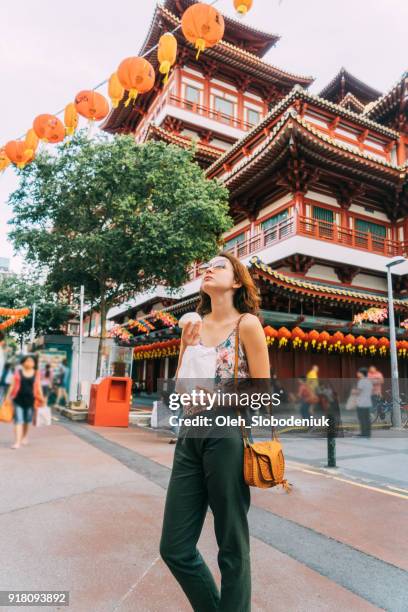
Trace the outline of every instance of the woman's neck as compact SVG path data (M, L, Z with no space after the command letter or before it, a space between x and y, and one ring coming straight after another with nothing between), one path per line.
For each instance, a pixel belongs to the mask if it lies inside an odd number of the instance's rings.
M211 296L211 312L209 315L210 318L217 321L228 321L236 317L238 313L233 304L233 296L227 293L228 294L224 293L219 295L216 294Z

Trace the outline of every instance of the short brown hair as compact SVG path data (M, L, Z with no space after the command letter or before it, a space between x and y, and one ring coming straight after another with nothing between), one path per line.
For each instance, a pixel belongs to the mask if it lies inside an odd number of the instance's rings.
M222 252L217 255L228 259L232 265L234 273L235 281L242 283L242 286L236 289L234 294L233 303L234 307L241 313L248 313L257 314L260 304L260 299L259 292L246 266L238 259L229 253ZM200 299L197 307L196 312L202 316L211 312L211 297L203 291L201 289L199 295Z

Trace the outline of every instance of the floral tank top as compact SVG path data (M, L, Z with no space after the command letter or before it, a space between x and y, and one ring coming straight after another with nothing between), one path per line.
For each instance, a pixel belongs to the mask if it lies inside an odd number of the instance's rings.
M216 346L216 359L215 382L217 384L224 378L234 378L235 356L235 346L238 323L242 319L242 315L236 325L227 338ZM241 341L239 341L238 354L238 378L250 378L248 363Z

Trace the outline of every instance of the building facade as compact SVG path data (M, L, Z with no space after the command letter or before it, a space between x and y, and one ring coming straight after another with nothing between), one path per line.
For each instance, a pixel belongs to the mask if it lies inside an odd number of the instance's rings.
M408 73L384 96L342 68L318 96L307 92L313 78L289 73L266 62L262 56L278 42L279 36L262 32L226 17L224 40L195 60L195 51L184 39L179 29L176 33L179 47L176 65L166 85L158 82L150 93L140 96L133 107L122 104L111 113L103 129L111 133L131 133L139 143L153 138L185 147L195 145L197 162L206 170L207 178L217 178L230 192L230 213L236 225L224 236L225 248L247 264L262 294L262 320L269 329L272 363L279 376L299 376L313 363L318 363L324 376L354 376L356 367L374 362L387 374L387 322L353 326L353 316L369 308L387 308L385 265L395 255L407 256L408 246ZM154 389L156 377L174 374L180 330L176 327L167 329L159 324L154 332L131 334L137 360L136 376ZM161 295L136 296L132 306L114 313L114 321L127 324L129 318L152 317L154 310L163 309L177 315L195 308L200 284L197 265L192 266L181 300L167 299ZM156 45L161 34L178 27L183 11L193 2L189 0L168 0L156 9L140 55ZM408 279L395 276L397 323L401 358L406 354L404 321L408 316ZM148 58L157 67L155 50ZM337 333L338 343L331 339Z

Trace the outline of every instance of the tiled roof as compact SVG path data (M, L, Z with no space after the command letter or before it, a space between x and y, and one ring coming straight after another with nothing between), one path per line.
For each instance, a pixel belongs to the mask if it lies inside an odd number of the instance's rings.
M266 264L257 256L253 256L250 260L251 267L263 272L268 280L274 284L287 287L299 293L303 292L313 294L318 294L325 298L329 299L345 301L354 301L379 306L388 304L388 300L386 296L372 293L347 289L324 283L315 283L286 275L275 270L270 266ZM408 299L394 299L394 305L401 307L408 308Z
M161 140L178 145L184 148L189 148L195 146L199 155L206 158L210 161L216 159L222 154L223 150L212 146L192 141L189 137L172 133L154 124L150 124L145 140L149 140L149 136L157 137Z
M317 106L334 112L339 116L350 120L356 123L391 138L395 139L400 135L396 131L381 125L367 118L362 115L349 110L337 104L328 101L306 91L299 85L295 85L289 94L274 106L264 119L257 124L254 128L239 140L227 151L207 169L207 174L211 175L216 170L220 167L256 135L264 130L269 124L283 113L295 100L299 99L313 103Z
M314 78L298 75L284 71L264 61L254 54L249 52L223 40L221 42L205 51L205 54L209 56L223 56L218 59L225 59L226 55L240 61L245 60L246 63L260 70L265 76L270 75L278 78L285 79L290 82L299 82L308 85L313 82ZM160 7L163 14L172 24L174 28L182 22L179 19L164 7ZM242 70L242 63L240 65Z
M381 92L373 88L353 75L343 67L342 67L333 79L320 91L319 96L331 100L335 93L340 90L343 82L347 93L349 92L356 95L358 99L361 97L365 100L371 101L376 99L381 96Z
M391 108L399 102L402 94L408 89L408 71L406 71L392 88L386 93L374 102L366 106L363 114L368 117L379 117L386 113Z
M347 104L351 104L355 106L358 110L358 112L362 112L365 108L365 105L359 100L350 92L349 91L339 103L339 107L340 106L347 108Z
M259 53L265 54L280 38L279 35L261 30L248 24L247 20L242 20L234 19L224 14L223 13L226 29L226 34L231 36L234 34L241 34L242 39L243 38L248 35L253 37L262 44L262 48ZM166 0L162 6L174 14L176 14L177 4L179 4L180 8L178 12L183 11L197 1L195 0L170 0Z
M218 179L232 190L232 179L235 184L237 180L241 181L243 177L238 177L240 171L244 170L247 174L259 172L258 167L264 157L269 154L275 159L277 155L275 148L279 146L279 151L288 142L290 135L296 132L300 134L307 135L310 140L318 144L321 149L328 152L335 150L336 154L355 163L358 162L366 167L388 173L394 182L399 181L406 176L406 167L398 166L352 147L352 146L338 142L314 128L305 120L300 117L294 109L290 108L284 114L267 137L247 156L243 157L229 171L225 171ZM207 169L207 175L214 165ZM272 156L272 146L274 151Z

